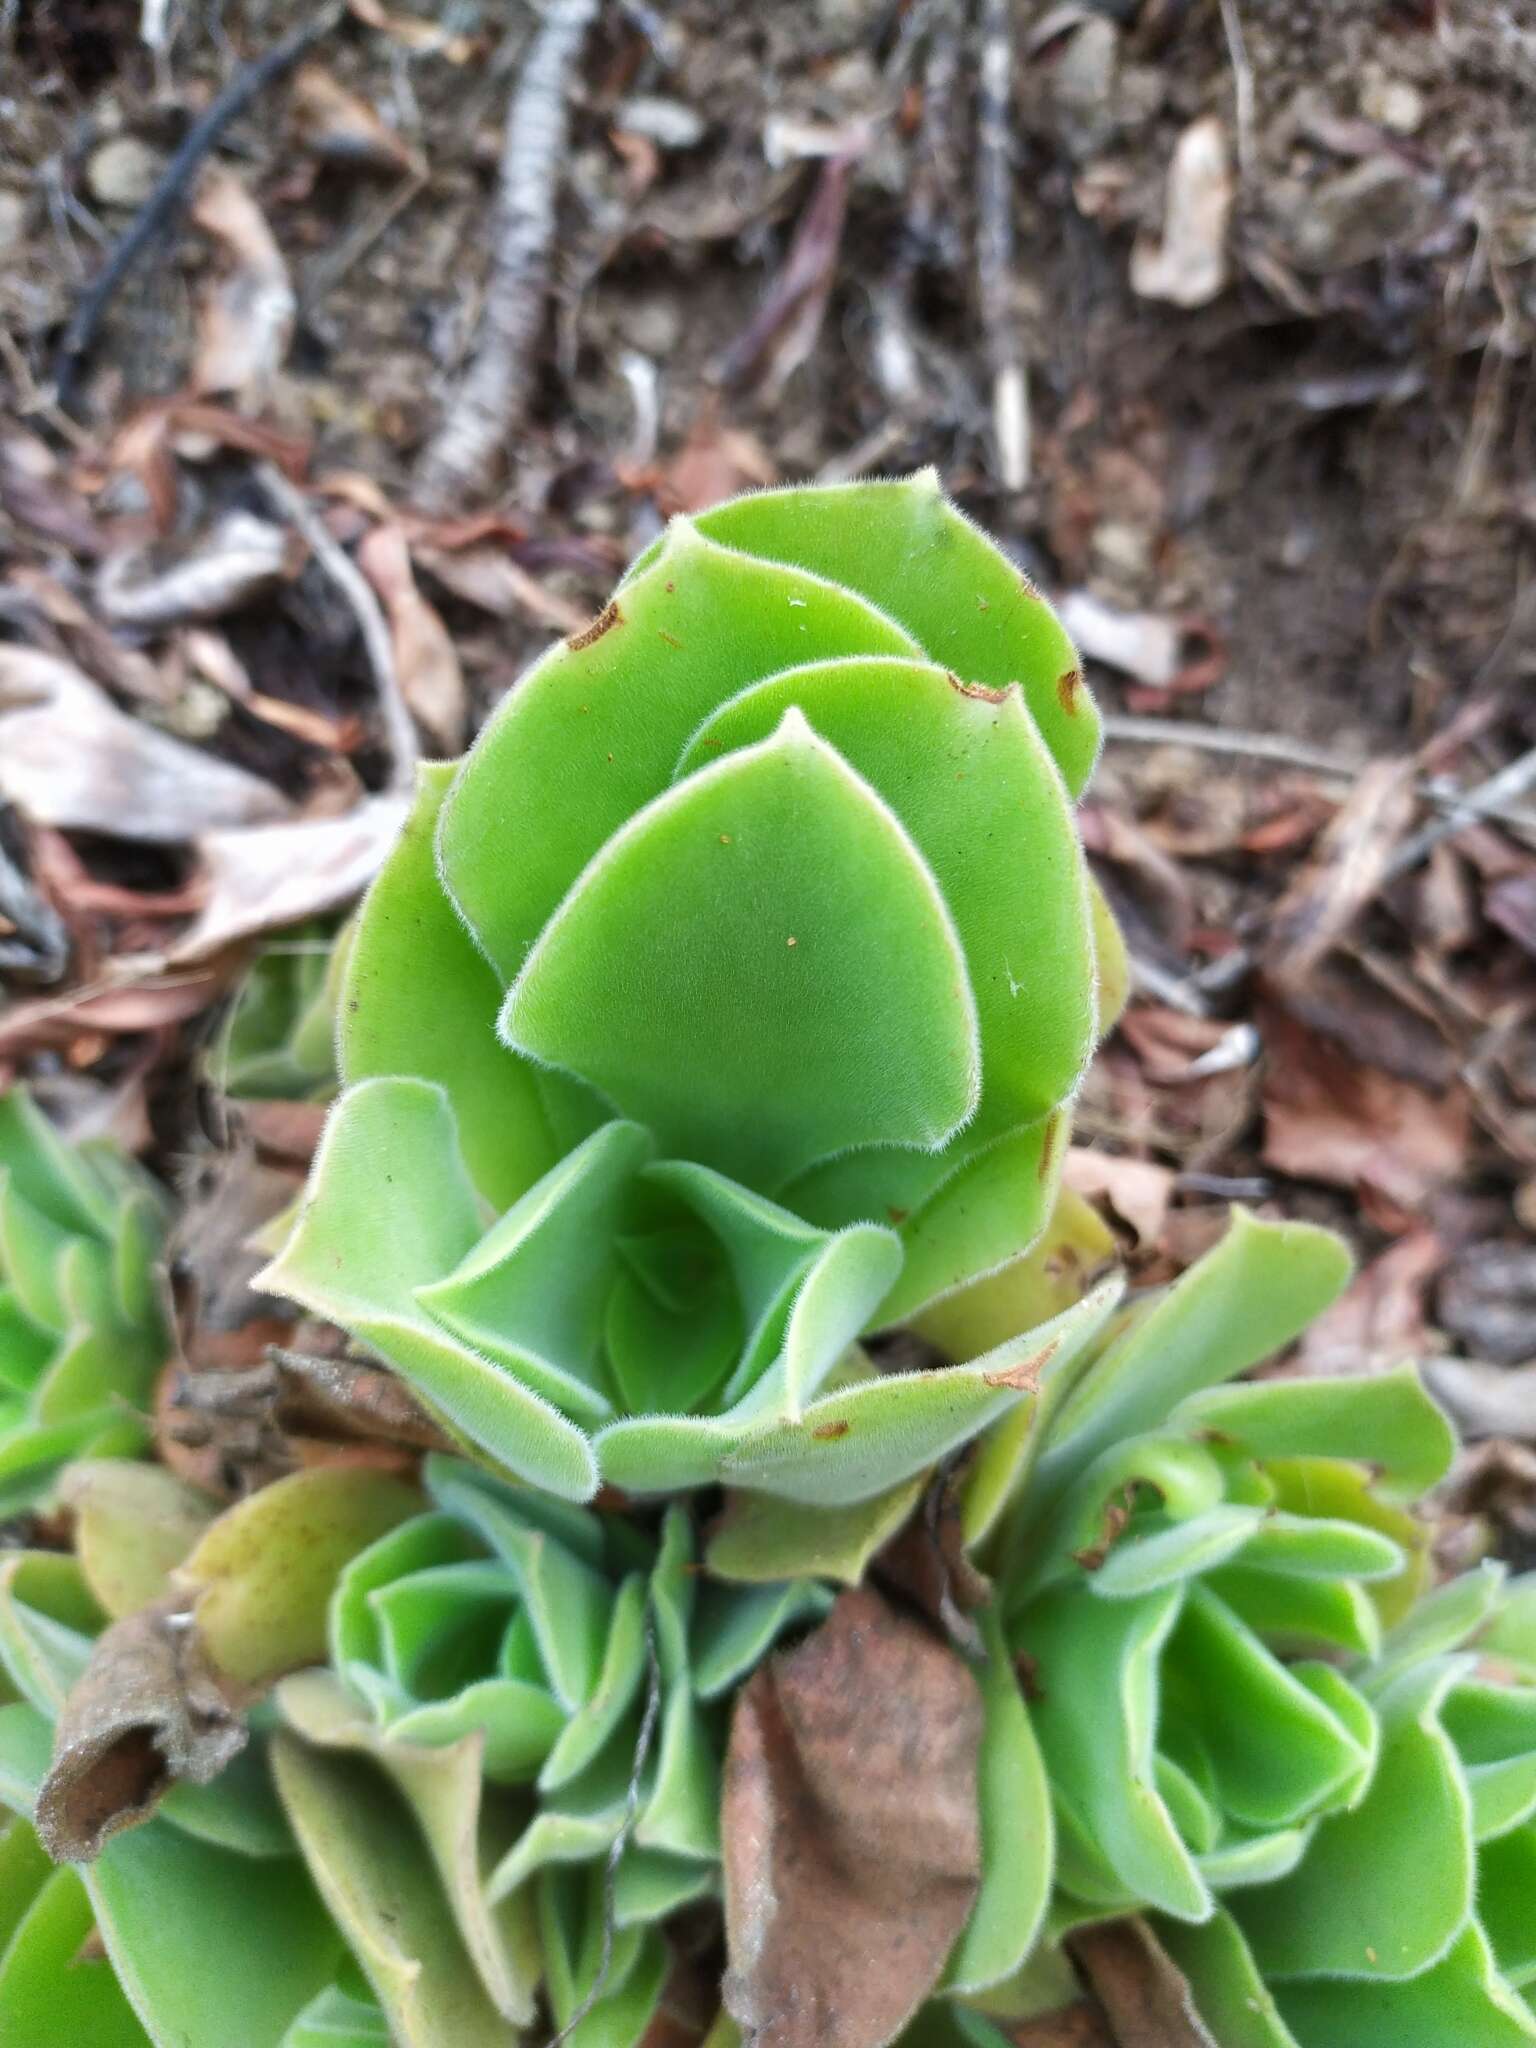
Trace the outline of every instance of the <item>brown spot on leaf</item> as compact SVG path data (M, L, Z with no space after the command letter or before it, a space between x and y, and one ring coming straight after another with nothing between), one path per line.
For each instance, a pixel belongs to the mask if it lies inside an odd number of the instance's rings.
M681 651L684 644L678 637L663 629L658 629L658 636L667 644L675 649Z
M945 671L950 686L963 696L995 704L1005 701L1009 693L1007 688L994 688L978 683L963 682L953 671Z
M839 1439L847 1435L852 1425L846 1420L838 1420L815 1427L812 1432L813 1439L820 1441L827 1441Z
M722 1819L729 1965L722 1990L727 2009L755 2048L877 2048L891 2040L932 1991L975 1900L980 1869L977 1763L983 1720L978 1687L964 1661L926 1627L866 1586L842 1594L827 1621L799 1647L762 1665L738 1697L726 1761Z
M909 1208L892 1205L888 1205L887 1210L888 1217L893 1226L898 1226L906 1221L911 1212Z
M624 621L624 616L617 600L610 602L586 628L566 640L566 647L572 651L580 651L590 646Z
M1078 696L1083 680L1081 670L1074 668L1065 672L1059 677L1056 687L1058 699L1064 713L1069 716L1076 716L1078 708Z
M1059 1347L1060 1339L1056 1338L1028 1357L1003 1370L982 1374L983 1382L989 1386L1029 1392L1037 1391L1040 1375Z
M1118 1497L1106 1503L1103 1513L1102 1532L1097 1542L1071 1554L1083 1569L1092 1572L1101 1568L1129 1521L1133 1496L1132 1488L1128 1485Z

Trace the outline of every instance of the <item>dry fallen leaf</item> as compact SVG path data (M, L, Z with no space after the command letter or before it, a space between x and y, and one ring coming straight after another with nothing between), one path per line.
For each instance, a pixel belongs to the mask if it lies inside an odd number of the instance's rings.
M1447 1356L1423 1362L1423 1377L1431 1393L1446 1410L1464 1441L1506 1437L1536 1442L1536 1364L1501 1366L1482 1360Z
M85 1669L65 1701L56 1725L53 1763L38 1796L34 1821L45 1846L57 1862L93 1859L113 1834L145 1818L175 1781L208 1784L246 1744L247 1731L210 1671L184 1595L175 1595L110 1626L97 1641Z
M1196 2014L1186 1981L1141 1920L1125 1919L1083 1931L1068 1943L1078 1966L1105 2011L1116 2048L1221 2048Z
M1163 230L1160 243L1143 236L1133 246L1129 279L1136 294L1189 308L1207 304L1221 293L1228 276L1226 242L1236 191L1221 117L1207 114L1188 125L1177 142L1168 172Z
M391 525L374 528L357 548L357 563L379 596L387 616L400 688L413 716L444 756L457 755L465 742L468 718L467 692L451 637L434 608L421 596L414 580L409 549L401 528Z
M36 821L65 829L98 831L141 841L176 843L225 828L253 826L288 816L291 806L270 784L210 754L201 752L118 710L102 690L69 663L31 649L0 645L0 792Z
M963 1659L919 1622L900 1613L871 1587L843 1593L826 1622L798 1648L761 1666L738 1698L726 1763L722 1811L728 1955L724 2002L753 2048L883 2048L933 1989L974 1901L981 1867L976 1767L983 1718L978 1687Z
M1266 1007L1261 1026L1269 1057L1263 1091L1265 1126L1263 1157L1268 1165L1298 1178L1319 1180L1382 1198L1398 1211L1415 1211L1431 1193L1464 1172L1470 1132L1466 1094L1456 1086L1434 1095L1410 1082L1358 1062L1321 1035L1312 1032L1275 1004Z
M1173 1170L1154 1162L1114 1155L1084 1147L1071 1147L1063 1167L1064 1184L1089 1201L1102 1198L1134 1233L1142 1247L1153 1248L1161 1241L1177 1177Z
M190 211L191 222L220 244L230 267L205 294L199 307L197 348L188 387L203 396L227 396L242 406L259 409L287 355L296 316L296 300L285 259L257 203L240 177L220 164L212 164L202 173Z
M1310 1376L1325 1377L1386 1371L1422 1354L1429 1339L1424 1310L1427 1291L1443 1261L1445 1251L1434 1231L1416 1227L1362 1268L1344 1294L1307 1328L1298 1348L1298 1370Z
M341 817L299 820L270 827L208 833L200 842L209 893L202 913L173 949L172 964L200 961L253 933L295 923L348 902L365 888L395 840L409 808L409 797L391 793L371 796Z
M295 123L306 146L324 159L389 171L400 171L418 177L425 174L425 162L369 103L344 86L319 64L307 63L296 72L290 90Z
M1391 759L1372 762L1361 770L1348 797L1323 834L1310 861L1288 887L1269 918L1264 954L1270 974L1280 980L1301 982L1349 930L1365 906L1376 898L1388 874L1391 859L1411 823L1416 803L1413 762Z

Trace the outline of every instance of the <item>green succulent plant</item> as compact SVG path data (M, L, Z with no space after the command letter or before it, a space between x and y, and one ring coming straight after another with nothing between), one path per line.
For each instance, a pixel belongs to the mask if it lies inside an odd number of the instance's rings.
M277 1782L320 1889L344 1927L389 2022L412 2044L500 2042L533 2019L540 1981L557 2025L567 2026L585 1999L597 1996L571 2039L623 2048L645 2032L668 1972L658 1922L717 1889L721 1701L786 1628L824 1613L830 1598L813 1582L700 1593L687 1516L670 1509L655 1543L627 1522L508 1487L459 1460L431 1457L424 1475L431 1508L387 1533L345 1569L330 1608L328 1666L284 1680L276 1701L294 1735L276 1748ZM381 1771L415 1824L382 1821L379 1794L358 1789ZM602 1968L605 1868L613 1854L613 1951Z
M798 1501L834 1506L879 1494L975 1436L1029 1391L1032 1339L946 1371L880 1374L856 1345L1026 1253L1050 1211L1065 1143L1065 1110L1095 1041L1098 975L1112 1004L1124 977L1111 922L1091 895L1071 805L1096 753L1098 723L1063 631L1024 578L922 475L906 482L766 493L672 525L591 628L554 648L518 683L461 765L428 768L403 839L366 899L340 988L337 1060L343 1082L293 1235L261 1283L340 1324L397 1369L455 1431L514 1475L564 1499L587 1500L603 1482L652 1495L723 1481ZM1109 1303L1099 1299L1046 1341L1079 1342Z
M0 1519L36 1503L60 1467L73 1456L135 1453L146 1441L144 1415L167 1342L156 1271L164 1224L163 1204L151 1181L107 1143L67 1144L22 1089L0 1095Z
M344 1965L344 1944L308 1879L265 1769L260 1738L210 1785L176 1785L151 1818L109 1840L96 1860L84 1866L51 1863L30 1818L52 1762L53 1727L102 1630L162 1586L168 1562L187 1548L211 1512L157 1467L121 1465L133 1492L94 1506L93 1570L62 1552L19 1552L0 1563L0 2039L24 2048L184 2048L184 2044L240 2043L243 2048L297 2048L303 2037L291 2032L303 2008L326 1991ZM167 1542L158 1566L148 1556Z
M334 920L312 920L274 938L262 948L240 984L226 1014L214 1048L211 1068L221 1093L236 1097L324 1101L335 1089L335 1010L352 927L336 929Z

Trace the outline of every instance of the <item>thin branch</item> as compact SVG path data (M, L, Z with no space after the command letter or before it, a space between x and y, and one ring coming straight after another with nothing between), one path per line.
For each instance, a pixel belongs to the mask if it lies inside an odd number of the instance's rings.
M1182 720L1107 714L1102 721L1107 741L1146 745L1183 744L1200 751L1273 763L1341 782L1354 783L1367 765L1287 737L1232 728L1219 728ZM1420 851L1408 857L1414 841L1405 842L1396 859L1411 866L1436 840L1477 819L1536 831L1536 813L1515 806L1511 799L1536 782L1536 769L1528 769L1520 780L1501 787L1514 770L1507 770L1475 792L1450 791L1437 781L1420 781L1415 789L1421 799L1447 813L1448 818L1425 830L1436 834Z
M149 197L81 299L59 345L53 370L57 404L67 408L108 306L131 271L162 232L173 224L185 201L189 187L202 162L232 120L339 22L344 11L343 0L333 0L257 59L239 69L188 132Z
M1245 188L1251 186L1255 165L1255 101L1252 71L1248 60L1238 0L1219 0L1221 17L1233 74L1236 129L1236 152L1241 179Z
M508 108L502 155L492 263L474 360L416 471L417 496L428 506L459 503L484 489L498 453L521 415L531 381L548 285L558 186L569 141L568 79L602 0L552 0L523 66Z
M1399 847L1387 869L1386 879L1390 879L1416 866L1435 846L1471 824L1487 821L1511 822L1508 806L1536 785L1536 748L1531 749L1472 791L1441 799L1449 807L1446 815L1429 823ZM1513 821L1530 825L1536 822L1517 813Z
M374 681L391 762L390 788L408 793L412 789L420 753L416 729L400 684L390 632L375 592L343 548L338 544L306 497L271 463L257 463L255 477L269 501L301 535L313 553L317 565L341 593L355 616Z
M980 0L980 45L977 94L976 253L979 304L992 374L993 424L1000 480L1007 491L1019 491L1028 483L1032 464L1028 366L1020 340L1014 290L1015 240L1011 106L1013 87L1013 29L1011 0Z
M632 1836L638 1813L642 1781L654 1738L661 1707L661 1679L653 1618L646 1616L646 1650L648 1669L648 1687L620 1829L609 1849L604 1874L602 1949L591 1986L568 2020L552 2038L547 2048L561 2048L594 2009L604 1993L612 1961L615 1933L615 1891L619 1864Z

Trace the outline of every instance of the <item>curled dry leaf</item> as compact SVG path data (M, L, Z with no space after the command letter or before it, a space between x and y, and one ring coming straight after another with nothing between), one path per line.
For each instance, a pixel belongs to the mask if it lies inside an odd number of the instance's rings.
M1142 297L1164 300L1186 308L1207 304L1221 293L1228 276L1226 241L1236 192L1224 127L1218 115L1207 115L1191 123L1180 136L1169 167L1162 240L1139 239L1131 255L1130 278L1133 290Z
M100 611L113 623L151 632L190 620L207 620L234 611L282 577L287 564L287 538L282 528L247 511L233 509L185 548L158 548L119 555L104 563L96 579L95 594Z
M291 86L291 99L295 121L304 144L323 159L378 169L399 171L418 177L425 174L425 160L392 129L371 105L337 81L323 66L311 62L298 69Z
M101 689L70 664L37 651L9 645L0 647L0 792L36 821L66 829L93 830L145 841L174 843L226 828L255 826L287 816L290 806L270 784L119 711Z
M965 1662L936 1636L866 1586L842 1594L827 1621L798 1648L761 1666L738 1698L726 1763L722 1811L728 1955L724 2002L753 2048L878 2048L893 2038L932 1989L975 1901L980 1869L977 1763L982 1727L980 1692Z
M590 610L549 589L520 564L501 546L489 543L457 550L417 543L412 549L417 565L458 598L494 616L504 618L521 614L565 637L580 630L589 622Z
M1141 1920L1126 1919L1084 1931L1069 1943L1078 1965L1105 2012L1115 2048L1221 2048L1196 2013L1187 1982Z
M1416 1227L1361 1269L1342 1296L1318 1317L1303 1335L1297 1354L1301 1371L1312 1377L1385 1372L1423 1353L1430 1339L1425 1318L1425 1295L1443 1261L1444 1249L1434 1231Z
M405 797L387 794L367 798L342 817L302 820L264 828L208 833L199 844L209 884L205 909L173 950L174 965L204 960L236 940L340 907L359 894L372 878L398 834L410 804Z
M1063 1168L1063 1183L1086 1200L1105 1200L1118 1218L1132 1229L1142 1247L1153 1248L1160 1244L1176 1182L1175 1171L1158 1163L1098 1152L1085 1147L1071 1147Z
M34 1825L55 1861L81 1861L93 1859L112 1835L146 1817L174 1782L210 1783L246 1743L246 1729L208 1666L200 1637L182 1596L171 1596L109 1627L96 1642L86 1669L68 1696L57 1722L53 1763L38 1797Z
M1267 968L1277 979L1301 982L1348 931L1364 907L1377 896L1387 876L1391 860L1412 819L1415 806L1414 767L1412 761L1386 760L1371 763L1361 770L1350 793L1321 838L1313 858L1287 890L1271 916L1265 950Z
M468 709L464 680L453 642L435 609L421 596L413 577L410 552L402 529L394 525L376 527L357 549L357 561L384 606L390 630L399 685L414 717L445 756L459 753L466 736Z
M286 357L296 318L296 300L286 263L260 209L243 181L230 169L216 163L203 171L189 213L193 223L220 244L230 267L205 295L199 308L197 350L189 382L195 394L227 396L242 406L260 407Z
M1264 1162L1281 1172L1345 1187L1379 1199L1398 1212L1413 1212L1437 1189L1463 1172L1470 1136L1467 1100L1459 1087L1432 1094L1410 1082L1357 1062L1322 1035L1311 1032L1276 1004L1265 1008L1261 1026L1269 1055L1263 1098L1265 1121Z

